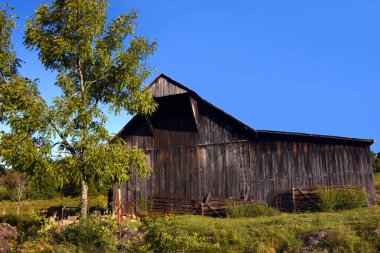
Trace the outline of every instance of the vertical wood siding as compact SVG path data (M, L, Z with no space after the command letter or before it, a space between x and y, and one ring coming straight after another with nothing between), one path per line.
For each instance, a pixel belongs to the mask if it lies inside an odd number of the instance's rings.
M179 94L186 93L186 91L185 90L181 88L171 84L166 78L160 78L156 80L156 81L151 87L152 92L154 97L161 97L166 96Z
M147 198L152 196L174 198L188 198L198 201L202 200L207 193L211 191L213 198L224 199L249 199L266 201L272 204L276 203L277 194L297 186L330 185L342 184L363 185L370 194L370 199L373 203L375 199L369 147L331 144L323 144L303 142L275 141L235 139L233 134L207 116L201 115L201 133L155 130L155 137L143 136L130 136L126 139L133 145L145 149L153 170L151 178L141 180L136 178L128 186L128 201L135 196ZM152 149L152 142L156 143Z
M376 199L373 178L369 145L328 143L297 140L283 140L274 138L254 138L239 130L227 120L216 113L208 105L201 105L191 98L181 95L186 100L181 107L184 113L176 114L175 119L167 114L157 113L166 117L151 117L153 128L153 136L146 120L141 117L132 130L124 137L127 142L127 147L136 146L145 150L148 162L154 171L147 180L134 177L131 182L123 186L123 200L131 200L151 197L184 198L200 201L211 191L213 198L222 199L238 199L261 200L276 205L280 193L297 186L333 185L339 184L352 185L363 185L369 194L371 203L375 203ZM184 93L184 90L169 84L165 79L160 78L152 88L156 97ZM185 109L187 102L190 109Z

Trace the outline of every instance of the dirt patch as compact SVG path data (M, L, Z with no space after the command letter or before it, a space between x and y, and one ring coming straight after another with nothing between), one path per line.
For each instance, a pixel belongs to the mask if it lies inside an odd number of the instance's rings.
M16 242L17 238L17 229L9 224L5 223L0 223L0 252L11 252Z
M308 234L305 238L305 246L308 248L313 248L317 246L321 241L329 235L336 232L335 230L320 230L322 231L315 232Z

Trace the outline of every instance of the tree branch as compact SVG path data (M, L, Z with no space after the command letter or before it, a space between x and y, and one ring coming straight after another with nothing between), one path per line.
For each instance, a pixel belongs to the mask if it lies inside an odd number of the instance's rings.
M108 74L104 75L106 76L101 77L98 79L91 81L90 81L86 87L86 89L90 87L91 85L104 79L108 77L110 75Z
M64 135L60 130L56 124L49 119L48 120L49 124L50 124L60 137L62 139L62 143L66 145L68 150L69 150L71 154L75 156L76 154L75 150L69 143Z
M82 95L82 99L85 99L84 92L85 92L84 81L83 74L81 68L81 64L79 56L77 61L78 67L77 65L80 81L81 91Z
M5 82L7 85L8 81L5 76L3 72L1 72L0 71L3 82Z

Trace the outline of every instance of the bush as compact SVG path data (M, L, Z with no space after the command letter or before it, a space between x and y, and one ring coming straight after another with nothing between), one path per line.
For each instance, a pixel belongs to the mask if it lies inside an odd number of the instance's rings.
M0 186L0 201L8 199L8 191L6 187L1 185Z
M355 208L362 207L367 203L367 196L365 191L364 188L360 187L351 187L353 188L348 188L344 191L342 191L342 199L341 203L342 203L341 209L351 209Z
M174 216L168 215L163 217L159 217L150 215L143 215L139 217L142 224L139 229L141 233L145 234L144 243L138 247L133 250L134 251L147 252L145 251L160 252L170 252L175 250L177 246L177 240L176 242L177 234L174 225Z
M220 252L220 247L219 243L210 243L210 236L206 236L196 232L188 234L184 233L181 234L178 232L179 228L175 221L184 217L170 215L162 216L139 214L141 224L136 235L132 237L129 234L130 239L123 245L126 252Z
M84 252L104 252L115 251L116 249L113 244L113 241L117 238L114 238L114 232L118 232L117 225L117 221L115 220L108 219L104 216L100 217L93 216L93 217L87 219L83 219L78 222L68 226L64 229L61 235L64 241L69 244L75 245L79 249Z
M41 225L37 224L31 226L28 224L21 229L23 232L20 249L21 252L117 252L119 245L120 247L119 232L119 226L117 220L113 219L109 216L101 216L98 214L94 214L85 219L80 220L79 222L68 225L65 227L56 226L45 222Z
M239 217L247 217L268 216L273 216L277 214L279 212L275 209L270 207L265 203L261 202L252 204L243 204L235 202L232 202L227 204L227 209L229 216L236 218Z
M323 211L330 211L346 209L351 209L361 207L365 205L367 198L365 191L362 187L350 187L342 189L333 189L326 187L317 190L318 205L319 209Z
M322 188L317 191L318 205L319 209L322 211L332 211L337 209L340 204L340 199L339 192L336 190L325 187L323 188Z

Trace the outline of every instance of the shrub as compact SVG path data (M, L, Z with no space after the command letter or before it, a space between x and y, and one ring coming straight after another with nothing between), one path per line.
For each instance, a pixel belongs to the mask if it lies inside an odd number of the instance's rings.
M262 202L251 204L245 204L234 202L232 202L227 204L227 209L229 216L236 218L239 217L247 217L268 216L272 216L276 215L278 211L276 209L269 207L266 203Z
M360 187L351 187L353 188L348 188L344 191L342 193L342 209L351 209L355 208L362 207L367 203L367 196L365 191L364 188Z
M139 229L145 236L144 240L144 244L134 250L144 252L148 251L157 252L170 252L175 250L177 246L176 240L177 236L174 224L174 216L170 215L162 217L160 217L149 215L143 215L139 217L142 224Z
M117 227L118 227L117 221L107 216L100 216L97 214L86 219L82 219L77 223L72 224L66 227L62 232L61 237L67 244L71 244L77 246L77 248L84 252L109 252L116 251L116 247L114 244L115 241L119 241L116 238L116 234L118 231Z
M179 233L178 220L183 218L178 216L176 217L172 215L160 216L149 214L151 215L139 214L141 225L139 228L137 235L124 244L126 252L220 252L220 247L219 243L210 243L210 235L205 236L201 233L196 232L188 234L189 233ZM229 238L230 243L235 238Z
M20 229L22 233L20 251L23 252L116 252L120 245L119 234L119 228L117 220L113 219L109 216L101 216L98 214L94 214L87 218L75 223L62 227L47 223L43 220L43 224L38 224L38 218L34 223L26 224Z
M6 187L1 185L0 186L0 201L2 200L6 200L8 197L8 192Z
M318 205L319 209L323 211L331 211L335 210L340 206L340 202L339 191L330 188L324 187L317 191Z
M350 187L342 189L333 189L325 187L317 190L318 203L318 207L323 211L329 211L347 209L351 209L361 207L366 204L367 198L366 193L362 187Z

